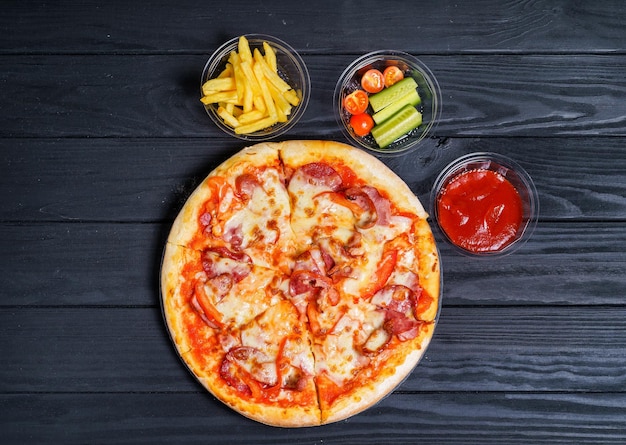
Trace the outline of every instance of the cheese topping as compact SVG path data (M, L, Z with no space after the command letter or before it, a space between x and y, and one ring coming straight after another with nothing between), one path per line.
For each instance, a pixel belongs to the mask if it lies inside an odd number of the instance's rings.
M272 305L280 301L280 297L277 293L269 298L265 288L271 288L274 278L275 272L261 268L256 268L241 281L233 286L229 291L216 305L217 310L222 314L224 323L240 326L249 322Z
M324 183L319 184L308 181L306 175L295 173L288 185L288 192L292 197L291 226L297 240L312 240L318 237L331 237L339 240L343 243L347 243L353 235L354 231L355 217L349 209L336 203L332 199L333 189Z
M414 247L414 219L399 212L385 194L362 182L346 167L333 168L322 161L294 168L286 165L284 178L279 167L254 167L233 177L226 174L215 179L214 192L204 205L209 207L198 219L209 241L207 248L199 256L195 285L189 304L197 312L204 312L208 332L217 334L214 343L223 355L216 373L233 390L260 400L296 400L298 392L315 387L313 376L324 374L339 387L356 378L362 369L387 357L379 354L394 342L414 338L419 326L412 314L413 294L419 286L417 257ZM209 337L196 329L199 342ZM196 243L198 252L208 244Z

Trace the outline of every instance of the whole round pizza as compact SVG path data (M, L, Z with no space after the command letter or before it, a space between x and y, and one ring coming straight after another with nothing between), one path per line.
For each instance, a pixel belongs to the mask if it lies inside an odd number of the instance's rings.
M354 147L331 141L289 141L254 145L240 151L213 170L188 199L175 220L165 248L161 277L163 313L173 342L187 367L214 396L246 417L270 425L288 427L314 426L342 420L375 404L402 382L420 360L433 334L440 303L440 261L425 210L408 186L378 159Z

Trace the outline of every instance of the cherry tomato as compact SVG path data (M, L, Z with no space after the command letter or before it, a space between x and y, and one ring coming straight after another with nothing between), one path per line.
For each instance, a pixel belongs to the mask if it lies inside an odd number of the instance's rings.
M364 91L360 90L356 90L344 98L343 105L344 107L349 113L354 115L364 113L368 106L369 102L368 96Z
M384 83L383 74L379 70L375 69L370 69L362 76L361 81L361 85L365 91L373 94L381 91L385 87Z
M350 125L353 129L354 133L358 136L364 136L370 133L371 129L374 127L374 123L373 119L368 113L362 113L351 116L350 121Z
M405 74L401 71L397 66L393 65L387 67L383 72L384 84L387 88L394 84L403 79Z

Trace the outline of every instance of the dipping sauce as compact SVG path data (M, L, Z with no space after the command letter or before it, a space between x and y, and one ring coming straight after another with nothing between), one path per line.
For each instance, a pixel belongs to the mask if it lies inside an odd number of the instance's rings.
M451 241L458 246L470 252L497 252L511 243L517 238L519 229L522 224L523 214L523 205L519 194L513 185L500 173L485 169L473 169L461 173L454 177L446 184L439 194L436 201L439 225Z

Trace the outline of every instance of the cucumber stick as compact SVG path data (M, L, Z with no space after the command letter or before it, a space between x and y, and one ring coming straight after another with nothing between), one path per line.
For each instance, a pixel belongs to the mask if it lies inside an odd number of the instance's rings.
M371 133L376 142L380 148L384 148L402 136L408 133L422 124L422 115L413 105L406 105L392 117L388 119L383 123L372 128Z
M391 117L406 105L416 106L422 101L416 89L411 89L408 93L401 97L396 101L390 104L381 110L373 114L373 119L376 124L380 124L386 120Z
M375 113L395 102L407 94L410 90L414 90L418 87L416 81L411 77L407 77L376 94L370 96L369 99L370 104Z

